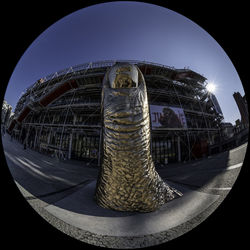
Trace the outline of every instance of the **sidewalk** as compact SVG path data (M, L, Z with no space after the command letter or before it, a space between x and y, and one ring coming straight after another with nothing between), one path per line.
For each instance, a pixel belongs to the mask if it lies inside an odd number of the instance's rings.
M85 166L84 164L80 162L76 165L74 161L65 161L45 155L28 148L23 149L23 145L16 141L10 141L9 134L2 139L6 161L10 171L16 183L17 183L25 189L35 197L44 197L43 200L46 200L46 195L74 187L88 180L97 179L98 169Z
M158 170L163 179L171 186L183 192L183 196L164 204L159 210L149 213L133 213L121 212L105 209L97 205L93 198L98 172L98 168L87 167L83 162L67 161L62 161L29 149L24 150L22 145L14 140L10 141L9 135L4 135L3 142L7 163L15 181L26 199L36 210L40 215L58 229L80 240L94 245L114 248L137 248L143 246L149 246L162 243L174 238L192 229L210 215L224 199L237 177L245 154L246 146L205 159L182 164L172 164Z

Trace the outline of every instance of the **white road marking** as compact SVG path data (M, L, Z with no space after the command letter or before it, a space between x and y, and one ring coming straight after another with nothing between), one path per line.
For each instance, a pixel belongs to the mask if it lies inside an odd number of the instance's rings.
M240 163L227 167L226 170L229 170L241 167L243 164L243 162Z
M233 189L230 187L229 187L213 187L208 189L217 190L226 190L224 191L229 190Z

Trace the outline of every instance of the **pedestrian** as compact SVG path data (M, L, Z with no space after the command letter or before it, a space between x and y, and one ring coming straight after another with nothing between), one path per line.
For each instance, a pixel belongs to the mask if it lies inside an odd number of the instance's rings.
M26 149L26 132L25 128L23 128L21 138L21 142L24 146L24 149Z
M10 136L11 136L10 140L12 141L13 140L14 132L12 130Z
M27 143L27 138L25 138L24 141L23 146L24 144L24 151L26 149Z

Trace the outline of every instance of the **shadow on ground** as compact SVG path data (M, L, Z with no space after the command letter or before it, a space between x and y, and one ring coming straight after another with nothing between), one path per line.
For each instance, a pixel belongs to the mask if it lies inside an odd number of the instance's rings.
M41 154L30 149L24 150L22 145L15 141L10 141L6 136L3 140L4 148L7 164L14 179L17 183L30 193L34 197L26 197L27 200L37 198L47 203L52 204L73 192L87 184L97 178L98 174L98 167L88 167L85 163L70 161L66 162ZM217 187L222 187L227 177L225 173L231 171L225 171L230 164L235 164L243 161L246 149L233 152L224 152L205 159L193 161L188 163L176 164L168 165L163 168L157 169L160 175L164 180L179 184L195 190L199 190L210 183ZM233 185L238 173L233 181L228 185ZM65 209L70 209L70 206L65 205ZM101 207L100 214L105 212ZM91 192L87 195L93 195ZM116 216L115 212L112 216ZM121 216L120 211L118 216ZM129 215L124 213L124 216Z

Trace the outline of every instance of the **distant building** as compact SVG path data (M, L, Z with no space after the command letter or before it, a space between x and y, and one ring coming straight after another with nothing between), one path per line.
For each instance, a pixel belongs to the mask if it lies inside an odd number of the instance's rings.
M241 123L242 123L244 127L248 127L249 125L249 115L248 110L247 103L245 95L244 94L243 98L239 92L235 92L233 95L234 98L238 107L239 111L241 115Z
M3 125L7 127L8 127L8 126L10 122L10 117L13 116L12 107L11 105L7 103L8 102L4 100L2 105L1 120L1 125Z
M222 134L225 139L230 138L232 138L234 135L235 128L231 123L227 122L223 123L221 125L222 130Z
M215 95L211 93L210 92L210 97L214 107L217 113L221 114L222 116L223 114L217 99Z

